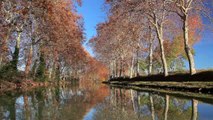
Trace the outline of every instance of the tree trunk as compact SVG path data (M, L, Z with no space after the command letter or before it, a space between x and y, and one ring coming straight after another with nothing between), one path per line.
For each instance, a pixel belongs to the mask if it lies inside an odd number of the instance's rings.
M153 40L151 36L149 47L149 73L147 74L151 75L152 73L153 59ZM150 34L151 34L151 33L150 32Z
M169 95L166 95L166 100L164 101L166 101L164 115L164 120L167 120L168 119L168 115L169 105Z
M186 53L189 64L190 73L191 75L196 74L195 64L194 62L194 58L192 53L192 49L189 43L189 30L188 26L189 28L188 23L188 14L187 14L183 16L184 23L183 23L184 41L185 53Z
M18 32L17 41L16 40L17 43L16 44L17 48L21 48L20 47L21 36L22 32Z
M114 62L112 61L110 65L111 69L111 76L110 74L111 78L114 78Z
M137 48L137 52L136 55L137 53L136 60L136 76L137 76L141 75L139 73L140 68L138 67L140 67L139 64L139 51L140 45L138 44Z
M152 120L155 120L155 115L154 104L152 95L150 95L150 102L151 106L150 104L151 110L151 112Z
M119 72L119 77L122 77L123 63L122 57L121 56L120 63L120 72L119 70L120 74Z
M52 74L53 68L50 68L49 71L49 77L47 78L51 79L53 77Z
M130 71L130 78L132 78L134 73L133 74L134 70L134 55L132 58Z
M121 77L124 77L125 76L124 63L124 58L122 54L121 56L121 67L120 71L121 73Z
M134 112L137 113L139 112L139 108L138 97L138 92L133 90L131 90L132 103Z
M115 60L115 77L118 77L118 60Z
M21 36L22 32L18 32L17 39L16 38L16 43L15 50L13 54L13 60L11 61L13 69L16 70L18 70L17 65L18 67L19 50L20 46Z
M11 28L9 28L7 32L7 35L4 37L3 38L4 41L2 41L3 43L2 42L3 47L2 45L3 49L3 50L1 54L1 61L0 66L4 65L3 64L3 61L6 59L3 59L3 54L2 56L3 52L8 52L8 48L7 43L10 37L11 33Z
M25 118L26 120L30 120L30 113L28 100L28 96L26 95L22 96L24 97L24 104L25 114Z
M30 71L30 67L32 63L32 59L33 55L32 57L33 53L33 46L31 45L30 51L27 58L28 58L27 61L25 71L25 76L28 77Z
M0 69L2 66L2 55L0 55Z
M36 77L40 79L39 80L44 82L45 78L44 80L45 76L45 74L46 66L45 59L43 53L41 52L39 59L40 62L39 63L38 67L36 71Z
M117 77L116 76L116 62L115 61L117 60L113 60L113 78Z
M161 55L162 65L163 63L164 76L168 76L168 72L167 63L165 55L164 45L163 42L164 42L163 37L163 33L162 26L159 27L161 28L157 27L156 26L158 40L159 40Z
M14 99L10 100L9 104L10 103L8 107L8 110L10 114L9 114L8 118L11 120L16 120L16 116L17 118L16 113L16 99Z
M114 105L115 101L114 103L114 88L112 87L110 87L110 95L109 99L111 104Z
M32 69L32 77L35 79L37 71L39 66L38 65L38 60L37 58L34 62Z
M48 73L49 71L48 76L49 80L54 79L55 75L54 77L54 72L56 67L55 66L55 58L53 58L50 65L49 64ZM74 75L73 73L71 76Z
M116 79L117 75L117 67L116 60L114 60L114 76Z
M61 79L60 80L61 73L60 71L61 67L59 62L59 58L58 57L56 63L55 76L56 76L56 80L58 80L58 83ZM78 77L78 72L77 75Z
M197 119L198 113L197 115L198 111L198 101L194 99L192 101L192 116L191 120L197 120Z

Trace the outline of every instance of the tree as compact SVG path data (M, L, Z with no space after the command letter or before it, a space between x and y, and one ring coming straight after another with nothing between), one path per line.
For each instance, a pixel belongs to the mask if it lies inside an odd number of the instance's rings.
M171 0L173 3L172 7L173 5L176 8L175 11L171 10L174 12L180 17L183 25L182 28L184 39L184 45L185 53L186 53L189 64L190 74L192 75L196 73L194 58L192 49L192 45L190 43L190 31L193 31L193 29L190 29L190 23L194 20L189 17L193 15L196 16L198 19L199 20L201 16L201 11L205 11L203 5L202 0ZM192 25L199 25L197 21L196 23Z
M59 79L71 78L70 76L78 77L89 68L93 69L96 60L89 55L84 49L82 45L84 41L83 24L82 18L77 12L75 7L76 3L81 4L81 0L59 0L55 1L49 0L41 0L35 1L21 0L17 1L13 0L9 1L5 0L0 3L1 9L0 14L2 15L0 18L1 25L0 26L0 39L2 39L0 42L0 48L1 54L0 58L1 62L3 57L8 57L11 65L12 63L14 69L19 72L24 69L24 73L27 78L34 77L46 78L48 75L50 79L58 78ZM102 75L103 73L99 73Z

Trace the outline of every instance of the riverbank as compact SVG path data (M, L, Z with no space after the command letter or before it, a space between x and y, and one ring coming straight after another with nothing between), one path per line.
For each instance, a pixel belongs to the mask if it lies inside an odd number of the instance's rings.
M28 91L32 90L36 88L45 87L60 85L65 85L73 83L71 82L64 81L56 82L50 82L52 81L44 82L38 82L30 80L25 80L21 82L10 82L1 80L0 83L0 95L5 92L15 91L17 90L24 91Z
M204 94L198 93L200 94L196 93L187 91L182 91L168 90L164 89L150 88L143 87L131 86L114 85L111 85L111 87L119 89L131 89L137 91L146 92L150 92L154 94L159 94L163 96L167 95L174 96L180 98L184 98L189 99L193 98L200 101L211 104L213 104L213 94Z
M132 87L149 88L162 89L180 91L186 91L200 93L200 92L209 94L213 93L213 71L202 71L204 72L200 72L194 75L186 74L187 73L178 74L174 74L166 77L162 75L161 75L141 76L132 78L116 78L106 81L102 82L106 84L121 86L126 87Z
M11 91L17 90L17 89L25 91L39 87L45 87L50 85L54 83L46 82L37 82L30 80L26 80L22 82L17 83L15 82L10 82L1 80L0 85L0 93Z

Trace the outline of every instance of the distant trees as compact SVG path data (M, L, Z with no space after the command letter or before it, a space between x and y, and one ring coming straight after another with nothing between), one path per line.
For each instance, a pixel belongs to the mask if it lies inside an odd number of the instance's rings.
M99 74L105 76L109 72L111 77L129 76L130 77L138 76L142 74L164 73L166 77L170 71L178 71L183 69L184 64L183 60L186 59L189 61L190 74L196 73L193 55L194 51L192 47L201 37L202 26L201 12L209 10L202 4L203 0L139 0L106 0L106 4L108 8L108 20L97 25L97 35L89 41L94 50L97 58L107 66L108 70L100 63L94 59L86 52L82 46L84 41L83 24L81 16L76 12L75 3L81 4L81 0L59 0L55 1L49 0L39 0L35 1L21 0L2 0L0 3L0 77L4 77L9 70L16 73L22 70L25 77L41 78L58 79L62 79L70 77L79 77L83 73L87 73L95 75L85 70L97 70ZM95 64L104 68L102 72Z
M189 62L190 73L193 74L196 72L193 58L194 52L192 47L201 37L202 26L203 26L200 12L206 9L202 4L203 1L187 0L186 1L182 0L144 0L140 1L136 0L106 0L106 4L108 5L108 19L106 22L102 23L97 26L97 36L90 40L90 44L94 49L97 58L103 61L110 69L111 77L128 76L132 77L144 73L152 74L160 72L165 74L163 76L168 76L169 71L175 71L182 70L184 66L183 60L187 59ZM196 12L191 12L194 8Z
M8 78L4 76L8 71L24 71L23 73L27 78L32 77L43 81L47 78L51 79L62 79L67 78L78 77L88 69L87 67L93 66L92 61L96 61L86 52L82 46L83 41L84 43L83 22L81 16L77 14L75 6L76 2L81 5L81 0L59 0L55 1L51 0L38 0L34 1L22 0L2 0L0 3L0 69L1 77Z

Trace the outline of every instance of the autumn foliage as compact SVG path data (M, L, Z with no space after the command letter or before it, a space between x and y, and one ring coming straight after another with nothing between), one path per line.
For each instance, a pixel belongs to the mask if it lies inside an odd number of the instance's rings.
M206 10L205 6L202 6L202 0L193 0L187 1L183 0L184 2L172 0L171 1L159 0L158 1L152 0L142 0L144 1L136 0L106 0L106 10L108 14L108 19L104 22L97 25L97 35L89 41L95 52L97 59L101 60L109 69L110 77L123 77L127 76L132 77L147 74L154 74L163 73L166 77L169 72L181 71L185 69L184 60L188 60L191 74L193 73L190 68L194 69L193 56L195 52L192 47L202 38L201 34L203 29L203 25L201 16L201 12ZM184 21L184 13L181 13L181 7L190 7L186 17L188 19Z
M85 74L89 74L92 76L104 76L100 78L102 79L106 76L105 73L107 71L103 65L89 55L83 47L82 45L84 42L83 21L82 17L78 14L75 5L81 5L81 0L59 0L55 1L51 0L38 0L34 1L22 0L4 0L0 2L0 58L1 74L0 76L4 79L8 77L3 75L10 71L15 71L17 72L24 71L23 73L26 78L33 78L36 80L45 81L60 80L64 79L81 78ZM17 68L11 69L11 65Z

